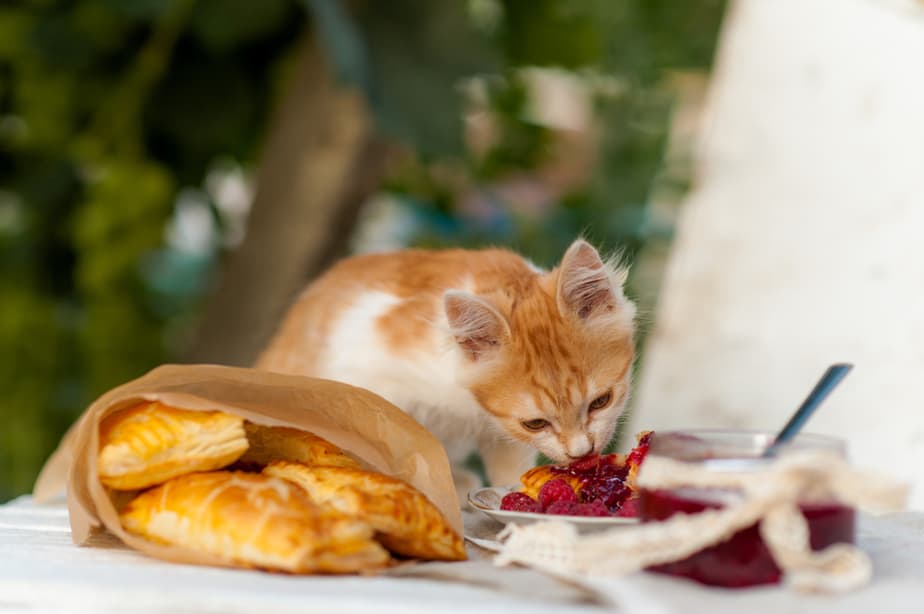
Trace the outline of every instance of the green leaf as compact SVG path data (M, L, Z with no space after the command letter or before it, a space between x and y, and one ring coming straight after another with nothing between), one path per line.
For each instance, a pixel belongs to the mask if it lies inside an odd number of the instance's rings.
M423 156L459 154L462 150L462 100L460 86L463 79L496 69L498 65L497 58L487 39L479 34L466 15L463 3L454 1L418 2L411 0L397 0L389 2L368 2L358 16L361 31L365 39L372 68L372 103L380 128L386 133L413 147Z
M74 242L80 256L76 272L78 287L85 293L93 295L137 280L139 262L143 255L162 243L165 221L170 209L173 188L170 176L163 168L152 163L137 163L119 160L100 169L100 178L89 185L85 201L76 214L74 228Z
M8 7L0 7L0 59L10 60L15 58L20 59L30 54L29 47L25 42L34 25L35 18L24 9Z
M215 51L224 52L238 46L253 42L272 33L293 19L300 18L293 0L200 0L195 9L192 20L192 30L205 46Z
M508 61L513 64L524 66L558 66L568 68L577 68L597 65L601 62L605 39L609 33L604 30L601 18L605 12L612 12L613 0L604 5L594 2L563 2L559 0L508 0L503 2L504 17L498 39Z
M57 354L61 349L55 302L27 286L13 287L5 284L0 287L0 345L3 349L3 355L0 359L0 386L4 390L0 402L0 466L0 498L27 490L31 485L38 467L50 450L53 440L48 427L54 392L53 382L58 374Z
M107 9L113 13L136 19L148 21L153 21L167 10L172 0L101 0L101 4Z
M158 150L173 159L182 182L197 183L209 162L213 160L217 152L239 158L246 157L260 136L261 123L259 100L263 84L252 75L242 70L238 63L200 56L194 56L196 61L187 63L172 70L158 87L145 107L143 119L148 137ZM222 93L220 104L215 98L218 91ZM189 169L189 174L178 169Z

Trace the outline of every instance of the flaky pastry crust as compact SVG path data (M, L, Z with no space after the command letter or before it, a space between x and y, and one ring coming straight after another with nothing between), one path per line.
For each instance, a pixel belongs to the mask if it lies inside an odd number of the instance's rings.
M350 573L382 567L390 561L389 555L373 538L373 529L365 522L316 506L302 489L291 482L264 475L221 471L184 475L139 495L120 514L121 523L127 531L153 541L213 555L224 564L297 573Z
M422 493L403 481L377 473L347 468L310 466L284 461L278 461L269 464L264 470L264 474L289 480L305 489L314 501L366 522L377 530L379 540L391 551L404 556L423 559L464 560L466 556L463 540L451 527L439 511Z
M320 465L360 469L360 464L338 447L324 439L309 432L287 427L272 427L246 422L244 426L250 449L240 459L241 463L263 467L276 460L283 460L302 463L308 465Z
M100 447L97 464L100 481L110 488L121 490L136 490L156 485L183 474L222 468L235 461L246 451L248 444L243 425L243 419L217 411L197 411L176 409L158 402L148 402L128 409L119 411L105 418L100 425Z

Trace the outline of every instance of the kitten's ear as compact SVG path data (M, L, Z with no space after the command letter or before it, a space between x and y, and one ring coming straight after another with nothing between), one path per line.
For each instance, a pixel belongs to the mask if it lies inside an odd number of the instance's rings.
M562 314L570 313L585 321L595 315L613 311L620 306L627 307L631 305L625 298L622 291L622 285L626 278L626 271L602 260L597 251L588 243L582 239L578 239L567 250L558 268L557 298L559 309Z
M450 329L458 344L472 361L476 361L486 357L498 349L501 343L509 334L509 327L505 317L492 305L479 297L461 291L449 290L443 294L444 309L449 323Z

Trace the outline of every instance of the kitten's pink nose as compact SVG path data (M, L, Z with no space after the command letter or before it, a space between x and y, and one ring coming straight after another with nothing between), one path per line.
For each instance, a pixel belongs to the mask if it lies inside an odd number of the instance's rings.
M584 438L579 441L572 441L568 447L567 451L567 455L570 459L575 460L583 457L593 452L593 442L588 438Z

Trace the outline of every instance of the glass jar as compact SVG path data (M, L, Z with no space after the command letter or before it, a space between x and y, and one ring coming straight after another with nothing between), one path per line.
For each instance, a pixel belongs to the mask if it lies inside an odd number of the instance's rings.
M755 524L736 533L724 542L705 549L683 560L651 567L650 571L686 577L708 585L728 587L741 587L778 583L782 576ZM685 430L654 433L649 452L650 457L660 456L686 462L698 463L704 472L757 470L774 460L760 458L760 454L769 446L775 435L767 432L736 430ZM681 487L667 490L640 490L640 518L643 522L662 521L678 513L692 514L732 504L742 496L738 490ZM855 510L834 501L800 501L800 508L809 525L811 549L819 550L835 543L853 543L855 538ZM842 440L817 435L803 434L796 437L789 449L824 449L846 456L846 446Z

